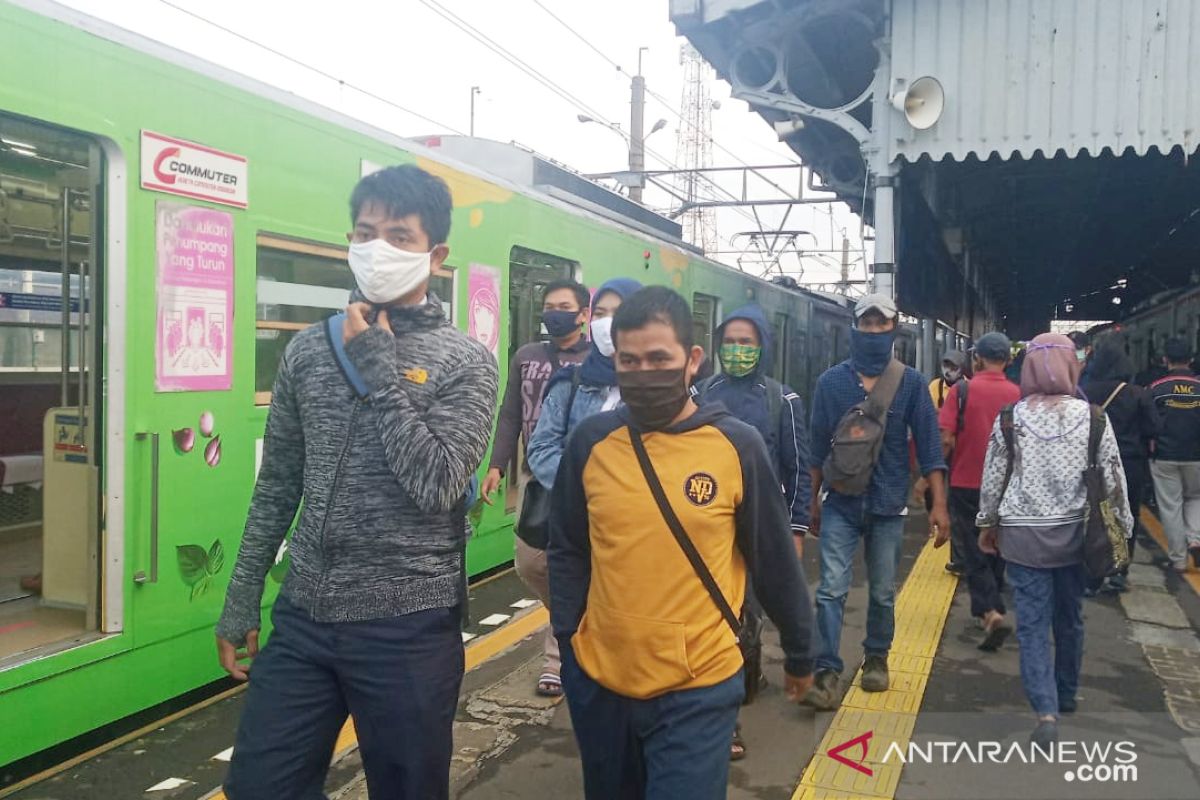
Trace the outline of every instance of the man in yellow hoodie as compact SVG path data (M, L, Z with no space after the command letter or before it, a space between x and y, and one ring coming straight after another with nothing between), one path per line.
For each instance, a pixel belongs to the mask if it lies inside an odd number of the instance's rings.
M647 287L627 299L614 319L615 365L624 408L582 421L567 445L553 489L548 557L553 628L562 649L562 678L582 759L586 797L592 800L623 798L714 800L725 797L731 737L744 694L743 661L735 631L749 571L761 604L779 629L785 657L785 690L789 699L799 701L811 686L811 601L796 552L782 490L759 434L717 404L698 409L687 390L705 355L694 343L690 310L682 297L665 287Z

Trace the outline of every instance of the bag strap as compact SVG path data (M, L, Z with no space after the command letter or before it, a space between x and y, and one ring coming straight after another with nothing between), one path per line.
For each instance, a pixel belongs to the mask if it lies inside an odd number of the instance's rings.
M885 424L888 412L899 388L905 373L905 365L897 359L892 359L869 394L867 400L867 405L863 412L878 423Z
M1000 494L1001 501L1007 491L1014 471L1015 461L1015 406L1010 404L1002 408L1000 415L1000 429L1006 445L1006 470Z
M577 366L572 369L571 383L571 387L569 391L568 402L565 409L564 420L564 429L569 430L571 413L581 379L580 368Z
M964 427L966 408L969 390L969 380L964 377L957 384L958 389L957 402L957 411L956 434L961 433Z
M343 335L343 330L346 317L345 312L340 312L331 316L326 320L325 333L332 352L343 375L347 382L360 398L367 398L370 393L369 387L351 362L345 350Z
M1093 404L1090 408L1089 441L1088 446L1088 468L1096 468L1098 464L1098 453L1108 419L1103 409Z
M631 426L629 430L633 447L643 474L663 518L689 562L728 625L739 639L741 635L741 625L736 615L717 584L671 506L651 462L639 432Z
M1109 406L1119 394L1128 384L1122 381L1114 390L1102 404L1101 409L1106 411Z

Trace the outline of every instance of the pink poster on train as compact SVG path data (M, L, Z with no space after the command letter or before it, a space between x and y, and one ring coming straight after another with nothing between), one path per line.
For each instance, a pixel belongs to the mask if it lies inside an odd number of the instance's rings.
M468 295L468 333L470 337L482 343L498 358L498 351L500 335L500 271L494 267L478 264L471 264L469 272Z
M232 367L231 331L232 327L234 271L233 218L229 212L160 201L156 208L157 308L156 358L156 391L203 391L231 389Z

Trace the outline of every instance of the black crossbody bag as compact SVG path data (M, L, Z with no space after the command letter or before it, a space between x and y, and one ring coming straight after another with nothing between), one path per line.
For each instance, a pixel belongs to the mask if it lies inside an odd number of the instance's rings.
M630 426L631 441L641 469L650 490L668 527L726 622L733 631L744 661L743 673L745 689L744 705L751 703L758 694L762 652L761 637L754 628L763 625L757 617L747 617L742 621L729 604L671 506L650 460L639 432Z
M515 527L516 535L532 548L539 550L546 550L548 545L551 492L543 486L534 476L528 482L525 487L521 513ZM569 434L570 416L580 381L580 371L577 366L573 371L564 420Z

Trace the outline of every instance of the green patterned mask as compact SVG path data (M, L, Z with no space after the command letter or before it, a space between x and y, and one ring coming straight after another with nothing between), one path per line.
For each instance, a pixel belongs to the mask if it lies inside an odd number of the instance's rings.
M735 377L742 377L752 372L758 363L763 349L759 346L724 344L720 346L719 354L720 360L726 372Z

